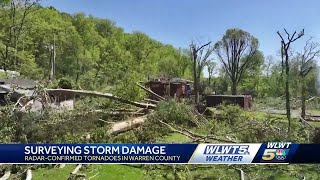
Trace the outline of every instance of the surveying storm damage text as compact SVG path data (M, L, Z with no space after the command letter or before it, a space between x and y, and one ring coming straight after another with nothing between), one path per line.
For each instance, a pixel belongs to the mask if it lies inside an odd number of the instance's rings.
M15 164L30 164L39 163L44 164L49 163L67 163L71 164L82 163L121 163L126 164L133 163L188 164L235 164L280 163L284 164L293 163L320 163L320 157L317 152L320 150L320 144L294 144L287 142L271 142L267 143L243 144L0 144L0 163Z

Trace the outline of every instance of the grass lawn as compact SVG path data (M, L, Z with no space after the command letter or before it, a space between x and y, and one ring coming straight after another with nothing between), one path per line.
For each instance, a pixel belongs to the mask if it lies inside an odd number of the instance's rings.
M57 167L55 168L44 168L38 169L34 171L33 172L33 179L38 180L44 180L42 179L52 180L56 179L57 180L64 179L64 180L68 178L70 174L70 172L74 169L75 165L68 165L64 168L61 168L61 169Z
M91 165L88 170L87 178L94 176L92 179L96 179L98 180L102 179L115 180L124 180L128 179L133 180L138 180L143 179L144 175L143 173L143 169L140 168L136 166L137 167L125 165L116 165L112 164L114 165Z
M191 140L191 139L181 134L176 133L172 133L163 140L164 143L181 143L190 142Z

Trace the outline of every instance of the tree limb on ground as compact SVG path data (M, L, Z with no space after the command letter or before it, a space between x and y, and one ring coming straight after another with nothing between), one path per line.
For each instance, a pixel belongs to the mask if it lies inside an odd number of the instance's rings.
M147 92L155 96L156 97L160 100L165 100L165 98L155 93L151 90L146 88L140 84L138 83L136 83L138 86Z
M26 180L32 180L32 170L30 169L29 168L26 172Z
M108 132L109 135L113 135L128 131L129 130L133 129L137 127L138 127L144 123L147 118L147 115L143 115L145 116L136 117L128 120L115 123L112 126L108 131Z
M73 175L77 174L80 169L82 166L82 164L78 164L76 167L70 174L74 174Z
M2 177L0 177L0 180L5 180L9 179L10 175L11 175L11 171L6 171Z
M80 177L84 177L83 178L87 176L84 174L78 174L78 172L82 166L82 164L78 164L74 170L70 173L72 175L67 179L76 179Z
M114 95L110 93L105 93L93 91L81 90L62 89L61 89L45 89L46 92L57 93L66 93L66 92L75 94L76 95L82 95L99 97L108 98L114 100L116 100L123 103L132 105L138 107L142 108L153 109L157 107L155 106L157 105L138 102L131 101Z
M100 110L94 110L93 112L106 114L113 115L145 115L145 113L139 112L132 112L126 111L128 112L124 111L116 111Z
M306 102L310 101L316 98L315 96L311 97L310 99L306 100Z
M151 102L149 103L156 104L160 102L158 101L146 98L143 99L147 102Z
M308 123L305 119L300 116L300 120L304 123L308 125L309 127L314 128L311 124Z
M240 171L239 172L240 180L244 180L245 179L245 175L243 170L241 169L236 169Z
M89 180L93 178L99 174L99 172L98 172L92 176L88 178Z
M208 140L215 140L220 142L237 143L236 141L224 139L218 138L212 135L206 135L208 136L198 134L185 129L181 130L179 130L170 125L169 124L162 121L158 119L158 121L162 124L166 126L172 131L183 135L188 137L194 141L194 142L198 142L202 140L206 142Z

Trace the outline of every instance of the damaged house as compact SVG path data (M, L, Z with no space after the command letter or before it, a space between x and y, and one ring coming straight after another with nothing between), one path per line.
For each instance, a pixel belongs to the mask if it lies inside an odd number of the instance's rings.
M74 107L74 94L66 92L47 92L48 97L46 101L44 101L44 97L39 98L37 94L36 89L37 83L33 80L21 79L17 79L11 78L13 79L0 79L0 105L4 105L8 103L8 101L15 103L19 106L24 110L29 110L33 112L41 111L45 107L49 107L55 110L72 110Z
M181 98L185 98L190 97L190 96L192 92L192 84L193 82L188 80L177 78L170 78L172 79L166 78L158 78L148 81L145 85L145 86L155 93L163 97L174 97L179 99ZM149 98L154 100L158 99L153 95L151 94Z

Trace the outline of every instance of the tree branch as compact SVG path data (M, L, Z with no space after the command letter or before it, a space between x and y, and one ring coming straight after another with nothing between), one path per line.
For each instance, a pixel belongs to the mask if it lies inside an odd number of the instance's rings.
M206 46L208 46L211 42L212 41L208 42L208 43L203 45L199 47L196 51L198 51Z

